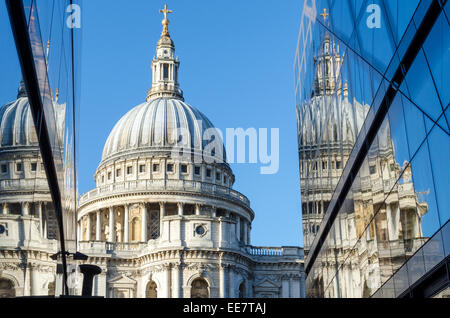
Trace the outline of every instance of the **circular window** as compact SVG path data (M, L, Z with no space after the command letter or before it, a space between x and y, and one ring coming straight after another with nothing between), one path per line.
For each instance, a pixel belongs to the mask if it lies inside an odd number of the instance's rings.
M198 225L200 226L197 226L195 230L196 234L200 235L200 236L205 234L206 232L206 230L204 226L202 225Z
M4 233L6 229L5 230L5 226L0 224L0 234L3 234Z

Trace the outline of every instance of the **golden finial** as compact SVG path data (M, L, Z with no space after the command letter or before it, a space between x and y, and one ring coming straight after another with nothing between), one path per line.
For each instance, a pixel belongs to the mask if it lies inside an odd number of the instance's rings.
M323 17L324 23L329 15L327 12L327 10L328 9L324 8L322 13L320 15Z
M172 10L168 10L167 8L167 4L165 4L164 7L164 9L160 9L159 12L164 14L164 18L162 22L163 28L161 36L169 36L168 25L169 25L169 21L167 18L167 14L173 12Z

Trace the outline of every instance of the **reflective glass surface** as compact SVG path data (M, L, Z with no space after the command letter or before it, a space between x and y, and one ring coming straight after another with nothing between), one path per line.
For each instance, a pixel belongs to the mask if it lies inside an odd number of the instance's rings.
M43 135L36 129L26 88L23 79L17 51L5 1L0 1L0 32L3 46L0 61L0 188L0 249L9 253L1 253L0 283L0 297L29 296L50 296L63 294L61 271L57 269L62 259L52 259L52 256L61 250L59 224L46 173L46 168L38 141ZM78 64L77 32L72 43L72 31L66 24L68 1L23 1L34 62L51 146L51 150L61 195L64 236L67 252L76 252L75 210L76 206L76 187L75 142L77 97L73 95L77 85L78 74L73 66ZM69 265L75 261L69 258Z
M303 225L307 270L306 287L308 297L398 297L445 257L449 232L443 228L449 218L448 190L450 177L448 163L450 144L448 125L448 98L449 84L442 79L448 76L448 37L450 30L443 8L437 6L439 13L431 26L431 30L418 47L410 43L417 43L417 33L425 24L436 1L341 1L304 1L295 61L296 91ZM346 190L346 181L351 179L351 187L343 200L339 193ZM379 113L384 113L383 107L387 107L387 112L380 120ZM366 153L361 162L358 153ZM326 55L327 45L333 49ZM374 128L377 135L372 139ZM410 63L404 62L414 56Z

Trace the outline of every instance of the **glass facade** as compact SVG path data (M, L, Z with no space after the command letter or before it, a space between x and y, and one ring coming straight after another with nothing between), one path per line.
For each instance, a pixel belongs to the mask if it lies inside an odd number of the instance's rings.
M65 264L57 253L63 250L72 253L76 253L76 205L77 193L75 155L78 94L78 64L80 34L66 22L70 14L69 6L73 1L41 1L25 0L20 2L0 1L0 32L3 44L0 62L0 180L0 287L0 297L23 296L48 296L69 294L70 290L64 288L61 264L68 266L75 262L70 256ZM28 57L23 49L28 42L30 50ZM24 12L24 24L17 23ZM26 30L25 34L19 32L22 26Z
M448 260L450 245L449 215L450 201L447 193L450 186L450 170L447 163L450 155L449 94L450 55L448 49L450 44L449 9L448 1L419 0L365 1L305 1L303 10L294 66L296 79L295 88L297 113L304 243L305 247L306 285L307 297L404 297L413 294L432 272ZM444 282L436 291L420 294L427 296L443 291Z

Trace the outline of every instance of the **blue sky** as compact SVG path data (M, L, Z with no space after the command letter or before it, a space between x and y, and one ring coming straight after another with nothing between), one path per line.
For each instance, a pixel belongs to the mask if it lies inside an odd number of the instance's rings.
M301 218L295 107L293 65L301 14L301 1L294 0L276 1L167 1L168 7L175 12L169 15L171 36L175 43L177 56L181 59L180 82L186 102L199 109L220 129L230 128L280 128L280 169L276 175L260 175L260 164L231 164L236 178L234 188L247 196L256 215L253 223L251 240L253 245L303 245L301 234ZM95 187L93 175L100 161L104 143L116 122L128 111L144 101L151 82L150 66L161 31L163 1L97 1L83 1L82 14L81 101L79 124L79 191L83 193Z
M256 215L252 231L252 245L302 245L300 199L296 129L293 64L301 13L302 1L261 1L195 1L169 1L167 6L175 12L169 16L171 34L181 61L180 82L187 102L202 111L219 128L280 128L280 171L273 175L260 175L260 164L231 164L237 180L234 188L249 197ZM83 193L95 187L93 175L100 161L104 143L115 123L128 111L144 101L151 79L150 65L161 30L162 15L157 11L165 4L161 1L96 1L83 1L82 14L82 54L79 61L81 69L81 98L79 124L79 192ZM0 68L8 79L0 84L0 103L15 100L21 74L4 2L0 0L0 33L3 45L0 62ZM430 155L434 161L434 167L429 166L422 148L412 163L415 187L421 192L430 189L432 171L448 171L445 161L439 159L448 157L448 149L436 146L446 140L438 129L430 134ZM445 104L449 102L445 79L448 56L444 54L449 37L443 30L447 23L442 16L424 46L430 61L432 72ZM431 99L435 93L430 79L423 81L424 63L418 58L407 79L412 99L427 110L435 121L442 110L436 98ZM436 191L432 189L427 198L430 210L423 220L424 235L431 235L436 230L436 208L438 202L441 213L449 203L441 189L449 188L448 178L437 178ZM405 142L405 127L391 125L401 130L392 130L397 157L409 158L406 145L423 140L425 131L413 125L407 126L411 141ZM48 9L40 11L41 29L46 40L51 24L48 25L51 2L37 2ZM424 118L411 104L410 116ZM406 15L404 5L401 13L410 17L414 2L407 2L410 7ZM404 30L409 19L401 18L399 30ZM57 36L53 34L53 46L58 48ZM443 214L440 221L445 221L448 216ZM65 8L60 6L58 10L63 14ZM439 124L445 127L442 117ZM383 28L373 33L385 32Z

